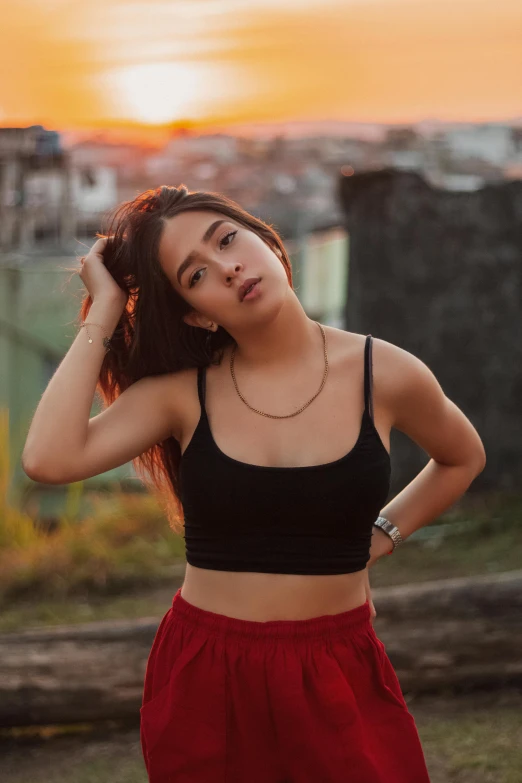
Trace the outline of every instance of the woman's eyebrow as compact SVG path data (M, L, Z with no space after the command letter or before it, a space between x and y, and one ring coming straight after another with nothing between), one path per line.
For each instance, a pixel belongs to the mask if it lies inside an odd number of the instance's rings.
M188 268L199 255L198 251L191 251L189 254L181 264L177 272L177 279L179 284L181 285L181 278L186 269ZM202 238L202 241L205 245L209 243L214 233L221 224L228 222L224 219L219 219L210 224L210 225L206 230Z

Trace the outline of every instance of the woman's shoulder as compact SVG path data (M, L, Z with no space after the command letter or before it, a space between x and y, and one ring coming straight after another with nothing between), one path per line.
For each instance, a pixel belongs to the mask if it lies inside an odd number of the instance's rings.
M398 345L384 339L373 336L372 345L373 369L374 375L378 380L379 376L386 388L393 392L398 393L405 389L412 393L423 385L435 383L434 375L425 362L413 353Z
M391 373L401 377L406 373L419 371L426 366L419 357L396 344L372 334L372 364L375 373L385 371L387 375ZM361 334L329 326L324 326L330 343L347 353L354 352L359 354L363 351L367 338L367 334Z
M325 331L329 352L333 354L336 353L346 358L355 357L359 355L364 348L364 344L366 339L366 335L350 332L341 328L335 327L329 325L321 324Z
M442 422L442 414L438 415L446 406L444 392L437 378L425 362L413 353L385 339L374 337L372 353L373 385L378 405L387 412L391 425L403 431L423 447L430 441L426 439L427 422L431 417L435 421Z
M337 357L341 360L359 362L363 356L368 334L362 334L335 327L323 325L327 337L329 352L333 358ZM372 355L374 368L378 364L382 367L388 367L399 354L409 354L399 347L385 340L372 335Z
M419 357L400 346L385 339L372 334L372 360L371 364L373 385L378 404L392 411L399 406L407 405L419 395L433 394L438 395L440 391L440 386L432 371ZM330 342L334 345L341 356L351 360L359 361L363 355L367 335L328 327Z

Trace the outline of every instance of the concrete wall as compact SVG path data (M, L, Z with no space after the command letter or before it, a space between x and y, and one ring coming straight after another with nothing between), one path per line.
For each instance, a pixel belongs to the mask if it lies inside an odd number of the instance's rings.
M522 181L507 182L466 193L435 190L416 173L382 170L344 178L339 182L339 193L350 238L350 270L345 323L348 330L360 333L370 333L410 351L424 361L436 375L447 396L461 408L481 434L487 453L487 467L474 483L473 488L519 490L522 483ZM392 491L397 491L419 471L430 457L397 430L392 433Z
M19 267L0 267L0 407L9 410L11 458L14 482L29 482L20 465L19 458L33 413L49 381L74 339L77 331L76 320L84 289L79 278L66 271L76 265L74 259L65 258L59 259L43 258L38 262ZM126 478L135 474L130 463L103 474L108 480ZM95 415L102 409L96 396L90 414ZM86 480L90 483L98 482L96 478Z

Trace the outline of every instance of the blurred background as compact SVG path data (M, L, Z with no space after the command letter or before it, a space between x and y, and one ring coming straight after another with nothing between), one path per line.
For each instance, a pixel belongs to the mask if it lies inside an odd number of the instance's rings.
M518 0L248 0L159 0L153 3L106 0L81 4L55 0L23 0L4 9L0 34L0 662L0 771L6 783L72 781L145 782L136 729L144 663L158 622L184 576L184 540L169 528L158 500L144 491L130 464L72 486L38 485L23 474L20 457L31 417L45 387L74 338L83 285L71 271L93 243L107 210L161 183L224 193L278 229L291 256L296 292L309 316L323 323L385 339L417 355L432 369L448 397L470 418L484 441L489 462L463 499L433 523L414 534L390 561L378 563L370 575L378 614L376 622L418 724L434 783L518 783L522 780L520 555L522 542L522 142L522 6ZM392 495L403 489L430 457L399 432L392 432ZM122 681L105 681L105 663L115 636L93 642L90 622L121 623ZM38 648L47 677L43 683L30 652ZM89 661L77 656L91 644ZM86 670L97 685L85 686ZM83 675L72 689L73 672Z

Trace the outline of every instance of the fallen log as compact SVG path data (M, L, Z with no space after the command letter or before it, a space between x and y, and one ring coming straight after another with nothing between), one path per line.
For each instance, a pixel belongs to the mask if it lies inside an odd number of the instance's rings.
M432 581L373 591L377 615L374 622L377 634L382 639L399 678L403 691L425 692L446 688L471 689L481 687L500 687L522 683L522 570L484 576Z
M435 581L372 590L377 615L373 624L395 668L404 693L417 693L448 687L500 686L522 682L522 570L477 577ZM159 622L159 618L146 618L136 621L106 621L74 626L64 626L0 635L0 727L59 724L113 719L117 720L136 719L140 708L146 660Z

